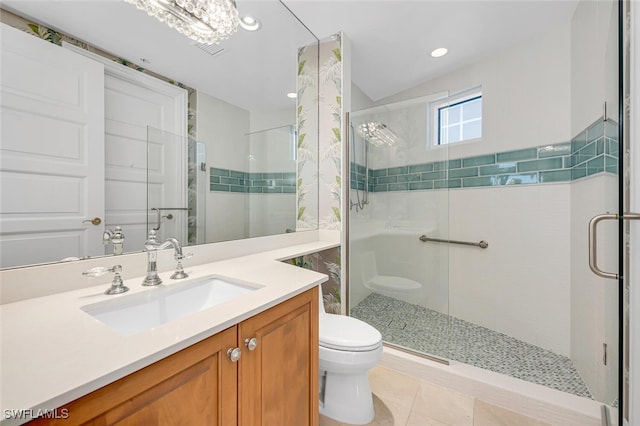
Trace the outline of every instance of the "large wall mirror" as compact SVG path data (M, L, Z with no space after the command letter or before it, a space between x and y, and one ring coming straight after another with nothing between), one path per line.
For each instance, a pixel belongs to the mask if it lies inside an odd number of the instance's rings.
M0 269L112 254L115 246L108 239L119 226L124 232L124 253L142 250L149 229L156 228L160 238L177 237L185 246L292 232L302 228L297 223L297 147L302 105L294 95L306 84L307 97L317 102L317 65L298 60L304 49L315 49L319 41L280 1L236 1L240 15L257 18L257 31L242 28L218 45L200 45L123 1L5 1L2 6L2 122L0 172L2 199L0 205ZM308 119L304 132L317 135L317 119ZM309 106L307 114L317 114L317 107ZM306 209L318 209L311 199Z

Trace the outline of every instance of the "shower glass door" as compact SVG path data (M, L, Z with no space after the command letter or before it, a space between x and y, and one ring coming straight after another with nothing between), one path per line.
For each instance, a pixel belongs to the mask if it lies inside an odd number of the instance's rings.
M381 332L385 343L439 358L449 359L448 315L449 307L448 277L449 273L449 247L446 242L422 241L428 238L449 240L449 188L460 184L460 179L449 179L448 145L439 145L428 130L433 121L432 108L435 101L447 98L447 92L386 105L351 113L349 127L350 186L348 276L348 296L349 314L374 326Z

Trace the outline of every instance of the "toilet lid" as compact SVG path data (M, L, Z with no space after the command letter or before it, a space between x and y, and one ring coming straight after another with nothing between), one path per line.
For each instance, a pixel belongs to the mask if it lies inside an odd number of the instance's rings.
M381 345L382 336L378 330L366 323L355 318L333 314L325 314L320 316L319 327L319 337L320 345L327 348L354 352L371 350L375 349Z

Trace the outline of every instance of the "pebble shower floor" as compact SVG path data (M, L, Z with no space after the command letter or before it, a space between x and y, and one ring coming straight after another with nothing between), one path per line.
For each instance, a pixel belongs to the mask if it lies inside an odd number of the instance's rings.
M582 380L571 360L566 357L478 325L429 309L375 293L372 293L356 306L351 309L351 316L362 320L377 328L381 332L384 341L441 358L454 360L580 396L592 399L590 392Z

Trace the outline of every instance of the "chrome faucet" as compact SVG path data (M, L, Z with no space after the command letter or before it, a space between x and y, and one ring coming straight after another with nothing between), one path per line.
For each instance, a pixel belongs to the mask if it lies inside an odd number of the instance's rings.
M113 230L109 229L106 229L103 234L103 243L105 246L112 243L113 247L114 255L122 255L123 251L123 246L125 238L122 228L120 226L116 226Z
M149 232L148 238L145 242L144 249L147 253L148 257L147 273L142 285L145 286L156 286L162 283L162 281L157 272L157 251L167 248L171 246L174 248L174 257L177 261L176 271L171 275L170 279L180 279L187 278L188 274L184 272L181 262L185 257L182 251L182 247L179 241L174 238L168 238L162 243L157 242L156 231L152 229Z

